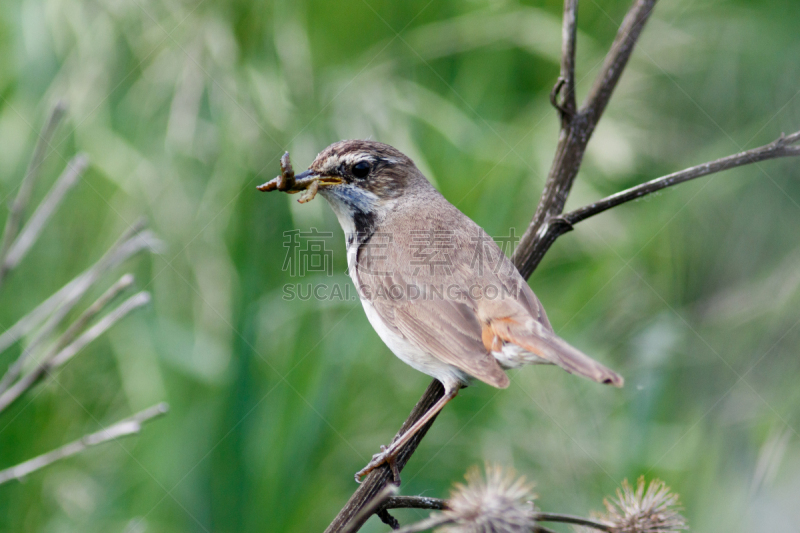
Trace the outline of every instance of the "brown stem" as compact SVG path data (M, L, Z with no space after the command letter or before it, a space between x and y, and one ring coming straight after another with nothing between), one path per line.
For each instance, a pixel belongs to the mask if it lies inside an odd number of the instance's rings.
M624 19L591 89L581 111L587 118L592 129L600 119L624 70L643 29L653 10L657 0L635 0Z
M447 501L443 499L419 496L393 496L387 498L381 509L392 509L407 508L437 510L442 510L447 508ZM533 518L538 522L554 522L567 523L581 525L608 532L612 530L612 526L593 520L581 517L565 514L537 512Z
M541 246L540 240L546 236L542 231L549 220L561 214L578 171L588 142L610 99L645 24L651 13L656 0L636 0L628 12L622 24L584 105L573 115L567 119L562 111L562 125L555 157L536 211L512 257L514 263L526 279L531 275L549 246ZM574 68L574 58L568 59L575 49L562 49L562 74L565 66ZM574 46L574 40L564 35L564 45ZM565 19L564 29L566 35L569 24ZM569 7L565 5L565 14L570 13Z
M381 492L382 488L393 478L389 466L385 464L374 470L367 476L336 517L326 530L326 533L340 533L346 527L351 531L357 531L365 523L369 516L360 515L359 511ZM444 388L437 380L433 380L398 432L397 437L401 435L427 412L444 394ZM411 439L401 450L396 457L396 465L401 471L435 420L435 417L417 433Z
M549 219L535 239L535 246L542 257L559 236L572 230L574 225L591 217L610 209L674 185L733 168L776 158L800 156L800 147L794 144L800 142L800 131L787 136L782 136L769 144L685 169L644 183L619 192L593 203Z
M385 499L385 503L379 507L383 510L405 508L436 510L442 510L447 508L447 501L443 499L419 496L392 496ZM565 523L585 526L607 532L613 531L613 527L599 521L577 516L565 514L536 512L534 520L538 522L552 522ZM543 526L537 525L536 532L550 531Z
M558 80L551 93L551 103L560 111L563 128L574 115L577 107L575 92L575 58L577 31L577 22L578 0L565 0L562 30L562 53L560 75ZM558 103L558 96L563 93L563 101Z
M446 508L446 501L442 499L422 496L394 496L388 498L382 507L384 509L414 508L419 509L441 510Z
M613 527L594 520L584 518L570 515L553 513L536 513L534 519L537 521L566 523L585 526L603 531L610 532L614 530Z

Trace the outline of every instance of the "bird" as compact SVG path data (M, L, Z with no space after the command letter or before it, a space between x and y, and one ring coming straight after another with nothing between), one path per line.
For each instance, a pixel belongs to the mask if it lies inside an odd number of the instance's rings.
M356 481L383 464L388 462L397 485L401 480L395 459L403 445L457 395L459 389L477 380L502 390L511 384L506 371L529 364L551 364L597 382L621 387L625 381L620 375L576 349L555 334L542 305L525 280L492 238L477 224L451 203L430 183L410 158L390 145L370 140L344 140L332 144L319 153L306 171L294 176L287 153L282 160L283 174L257 188L262 191L281 190L291 193L305 191L299 201L307 202L319 193L331 207L345 233L348 269L369 322L385 344L401 361L441 382L445 394L416 423L377 454L355 477Z

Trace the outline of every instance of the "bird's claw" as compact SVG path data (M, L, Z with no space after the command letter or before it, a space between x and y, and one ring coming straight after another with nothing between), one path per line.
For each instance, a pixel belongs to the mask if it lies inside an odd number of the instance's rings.
M397 451L383 445L381 445L381 452L373 455L372 460L362 469L355 474L355 479L357 483L361 483L361 478L367 475L378 467L384 463L388 464L392 473L394 483L398 486L401 484L400 472L396 462L396 457Z

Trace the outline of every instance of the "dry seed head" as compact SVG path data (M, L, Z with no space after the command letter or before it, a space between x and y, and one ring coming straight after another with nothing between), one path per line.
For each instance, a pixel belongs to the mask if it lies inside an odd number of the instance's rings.
M486 465L484 477L478 467L471 467L465 475L466 484L456 484L448 501L448 509L443 512L453 523L436 531L446 533L529 533L535 525L534 516L532 485L526 482L524 477L518 477L512 469L505 470L501 467Z
M671 533L687 529L685 518L679 513L680 508L677 494L670 492L669 488L661 480L653 479L645 491L644 475L638 479L635 489L631 487L627 480L623 481L621 488L616 490L616 499L603 501L607 511L602 518L619 533Z

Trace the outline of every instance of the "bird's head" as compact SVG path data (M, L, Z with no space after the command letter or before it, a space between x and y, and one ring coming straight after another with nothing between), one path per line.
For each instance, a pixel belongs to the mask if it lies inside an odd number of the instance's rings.
M330 145L315 158L308 170L297 175L295 179L299 187L306 188L318 180L318 192L328 201L346 233L367 231L392 208L400 197L432 189L429 183L419 171L411 159L396 149L386 144L364 140L345 140Z
M377 200L387 201L401 196L409 185L420 175L412 160L393 147L379 142L363 140L345 140L330 145L317 156L307 171L298 176L317 176L321 178L320 191L338 191L344 193L356 190L357 195L365 194L375 196Z

